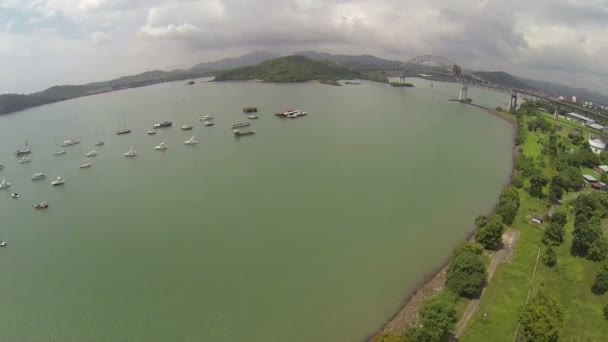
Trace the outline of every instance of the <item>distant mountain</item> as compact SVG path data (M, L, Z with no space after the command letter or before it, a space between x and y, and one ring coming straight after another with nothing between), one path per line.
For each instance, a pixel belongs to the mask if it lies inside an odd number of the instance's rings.
M300 55L316 61L329 61L348 68L359 69L379 69L395 67L401 64L402 62L384 59L369 55L337 55L321 52L309 51L295 52L294 55Z
M227 58L212 62L202 63L198 64L190 69L192 71L213 71L230 69L258 64L268 60L276 58L281 56L266 52L253 52L239 57L233 58Z
M257 65L232 69L216 73L215 81L246 80L253 80L257 79L269 82L277 82L281 83L290 82L301 82L313 80L334 80L343 79L366 78L364 74L360 72L337 64L329 61L315 61L309 58L299 55L293 55L278 58L263 62Z
M481 71L473 71L472 73L487 81L500 85L525 90L534 90L536 87L508 73L500 71L491 72Z
M32 107L78 97L129 88L149 85L164 82L188 79L206 76L206 73L186 70L180 70L166 71L154 70L134 75L122 77L108 81L90 83L82 85L66 85L54 86L40 92L33 93L28 95L20 94L6 94L0 95L0 114L8 113Z

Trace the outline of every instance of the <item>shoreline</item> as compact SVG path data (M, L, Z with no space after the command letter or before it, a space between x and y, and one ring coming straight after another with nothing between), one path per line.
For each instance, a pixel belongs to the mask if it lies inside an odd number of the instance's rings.
M419 323L419 312L425 302L442 291L445 285L446 275L449 265L453 258L453 254L451 254L431 272L425 275L422 279L405 298L400 305L395 313L390 316L381 327L365 338L364 341L371 342L381 342L384 336L391 333L401 333L408 327L413 326ZM516 119L508 114L477 105L467 104L484 110L488 113L512 124L515 128L512 132L512 141L515 142L516 132ZM512 150L512 163L510 176L503 186L503 188L508 186L513 178L515 171L515 160L517 153L517 147L513 143ZM474 239L475 229L472 229L461 243L471 242ZM490 215L494 213L498 205L498 197L493 208L488 214Z

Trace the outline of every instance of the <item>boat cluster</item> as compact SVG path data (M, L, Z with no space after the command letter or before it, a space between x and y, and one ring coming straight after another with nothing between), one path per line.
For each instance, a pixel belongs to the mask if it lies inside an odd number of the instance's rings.
M305 116L308 114L304 111L298 110L286 110L288 111L279 112L275 113L275 116L279 117L286 118L294 119L300 117Z

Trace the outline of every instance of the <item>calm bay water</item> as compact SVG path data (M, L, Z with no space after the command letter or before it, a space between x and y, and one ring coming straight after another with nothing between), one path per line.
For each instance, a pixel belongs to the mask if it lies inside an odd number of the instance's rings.
M476 215L490 210L510 172L512 126L480 110L446 100L459 94L454 85L413 80L419 88L407 89L369 83L354 86L334 87L318 84L275 85L247 82L195 84L170 83L72 100L0 117L0 163L7 167L0 174L13 184L10 190L0 190L0 237L10 245L0 251L0 294L0 341L357 341L371 333L396 311L405 295L428 273L438 266L467 234ZM227 126L246 119L240 108L252 105L258 106L260 119L251 123L258 134L236 140ZM77 168L98 137L106 141L89 170ZM293 120L276 119L271 113L292 107L308 111L310 116ZM469 91L477 102L496 107L506 101L498 95ZM12 153L23 146L26 138L33 151L31 163L20 165ZM69 138L82 140L61 157L50 155L60 142ZM177 126L147 137L154 122L171 120ZM216 126L204 128L198 120L205 113L214 113ZM121 137L113 133L123 126L123 116L134 133ZM60 175L67 181L63 188L51 188L50 181ZM45 200L51 205L48 211L34 211L32 204ZM133 145L140 155L132 160L122 156ZM46 172L46 181L31 182L34 172ZM183 146L192 134L201 142L196 146ZM160 141L170 145L166 152L153 150ZM178 128L183 124L194 124L194 131L184 132ZM23 195L18 201L9 197L11 190Z

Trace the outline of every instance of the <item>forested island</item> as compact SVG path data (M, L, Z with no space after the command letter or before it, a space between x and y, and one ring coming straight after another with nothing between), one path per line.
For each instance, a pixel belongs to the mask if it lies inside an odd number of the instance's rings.
M269 60L254 66L243 67L219 72L214 79L218 81L251 80L260 80L266 82L285 83L302 82L318 80L325 84L338 85L337 80L367 79L378 80L363 72L345 67L329 61L315 61L304 56L296 55L292 55Z

